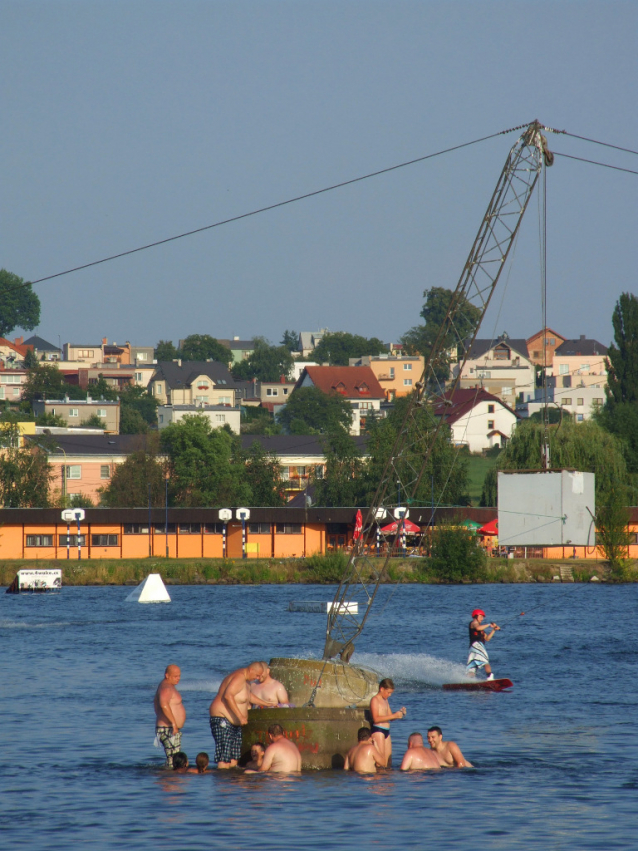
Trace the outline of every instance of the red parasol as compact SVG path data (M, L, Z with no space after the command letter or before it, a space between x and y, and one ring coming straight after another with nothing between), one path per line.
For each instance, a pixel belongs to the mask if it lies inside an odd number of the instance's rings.
M477 530L478 534L490 536L494 536L498 535L498 519L494 519L485 524Z
M421 532L421 528L408 519L406 519L403 524L406 534L417 534ZM396 521L380 529L382 534L396 533L399 527L399 522Z

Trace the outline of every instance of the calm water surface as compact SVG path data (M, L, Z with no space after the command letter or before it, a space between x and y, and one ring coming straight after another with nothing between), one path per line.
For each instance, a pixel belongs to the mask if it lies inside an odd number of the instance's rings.
M636 586L459 586L453 587L401 586L391 598L387 588L358 645L354 659L396 679L395 705L408 707L408 719L393 724L395 755L403 752L408 733L439 723L446 737L456 740L477 769L422 775L389 770L368 778L342 772L309 772L294 778L242 776L231 772L175 776L160 770L164 753L154 748L153 694L168 661L182 666L181 689L188 715L182 746L193 760L199 750L214 751L207 720L209 703L224 673L253 659L287 655L317 657L323 648L324 616L286 611L289 599L331 599L333 589L304 587L171 587L172 605L125 604L125 588L64 588L57 597L0 596L2 770L0 820L4 847L26 849L88 848L93 849L336 849L360 847L457 849L484 846L492 849L628 849L638 847L638 745L635 728L638 693L636 665ZM443 692L438 686L461 673L470 611L478 605L505 627L489 645L495 673L515 681L512 693L478 695Z

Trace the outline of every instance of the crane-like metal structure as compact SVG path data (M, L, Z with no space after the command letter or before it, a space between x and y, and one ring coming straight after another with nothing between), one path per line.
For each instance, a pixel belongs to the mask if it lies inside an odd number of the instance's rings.
M406 509L396 511L402 496L404 505L412 503L422 482L438 434L446 419L441 415L457 385L544 164L552 166L554 157L548 149L543 131L551 130L534 121L525 130L510 151L432 349L424 366L424 371L411 396L393 447L380 479L375 496L368 510L328 616L326 640L323 657L326 661L337 656L347 664L354 651L354 642L363 629L393 551L391 546L381 566L367 555L373 545L378 523L394 508L398 523L395 545L401 535ZM447 385L449 352L456 351L459 365L453 382ZM359 611L356 615L345 603L359 601ZM423 417L429 407L433 416ZM468 305L476 309L467 311Z

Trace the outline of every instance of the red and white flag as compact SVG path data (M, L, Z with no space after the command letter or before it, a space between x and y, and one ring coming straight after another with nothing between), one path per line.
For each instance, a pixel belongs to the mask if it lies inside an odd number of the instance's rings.
M362 518L362 514L359 509L356 514L355 521L355 526L353 535L353 539L356 540L361 536L362 532L363 523Z

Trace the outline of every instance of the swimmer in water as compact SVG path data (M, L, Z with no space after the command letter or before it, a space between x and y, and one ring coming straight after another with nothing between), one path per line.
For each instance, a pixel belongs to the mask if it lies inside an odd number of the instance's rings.
M411 734L408 740L408 748L401 764L400 768L402 771L411 770L440 770L441 765L437 756L429 749L425 748L422 735L421 733L416 732Z
M428 729L427 738L429 746L436 756L441 766L444 767L454 768L473 767L471 763L465 759L459 747L454 741L443 741L441 728L436 725Z
M344 770L351 770L360 773L376 773L378 767L384 767L384 762L383 755L379 751L372 739L372 735L370 729L366 727L360 727L357 736L358 741L357 745L353 746L348 753L344 765Z
M173 771L179 773L186 773L188 769L188 759L187 755L183 752L180 751L173 755Z
M390 763L392 751L392 745L389 722L406 717L407 710L404 706L396 712L392 712L388 700L394 690L394 684L391 679L385 678L380 682L378 693L371 699L370 708L372 719L372 725L371 729L372 739L384 760L384 767Z
M192 768L188 768L187 773L195 773L200 774L207 773L209 764L209 758L208 754L204 752L200 752L196 758L196 767Z

